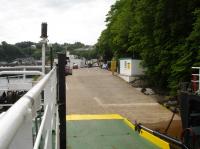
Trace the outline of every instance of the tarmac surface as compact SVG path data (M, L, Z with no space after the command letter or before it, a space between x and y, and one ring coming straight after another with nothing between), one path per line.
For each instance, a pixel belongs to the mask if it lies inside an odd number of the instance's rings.
M111 72L106 70L103 70L99 68L82 68L73 70L73 76L66 76L67 104L67 114L119 114L129 119L133 123L136 121L145 125L153 129L160 130L162 131L168 124L173 113L167 109L156 102L151 96L145 95L133 87L117 76L113 76ZM178 137L180 128L181 130L180 121L180 117L176 115L172 124L170 131L174 133L173 136ZM178 131L177 134L174 130Z

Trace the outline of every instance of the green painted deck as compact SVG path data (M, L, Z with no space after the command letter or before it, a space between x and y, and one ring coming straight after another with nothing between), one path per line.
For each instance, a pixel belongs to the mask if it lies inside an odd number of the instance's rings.
M158 147L147 140L143 138L136 132L135 132L121 120L75 120L71 121L67 121L67 139L68 149L159 149L159 147Z

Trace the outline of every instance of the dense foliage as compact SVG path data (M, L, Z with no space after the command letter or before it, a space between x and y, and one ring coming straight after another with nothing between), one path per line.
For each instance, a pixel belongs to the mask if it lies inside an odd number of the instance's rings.
M8 61L12 59L15 59L16 57L20 57L19 58L24 56L24 55L17 46L12 45L7 43L4 41L0 46L0 61Z
M111 8L106 18L107 27L101 34L96 45L98 52L102 55L104 59L109 60L114 57L116 58L129 57L142 59L143 61L142 65L147 68L146 74L148 78L149 83L153 86L160 89L169 91L175 95L180 82L191 80L191 66L200 66L200 0L118 0Z

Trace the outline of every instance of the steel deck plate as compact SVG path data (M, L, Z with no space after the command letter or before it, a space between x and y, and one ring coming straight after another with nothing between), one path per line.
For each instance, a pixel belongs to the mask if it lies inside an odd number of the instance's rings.
M74 120L72 121L67 121L67 139L68 149L156 149L160 148L158 147L152 143L147 140L143 138L136 132L135 132L121 120Z

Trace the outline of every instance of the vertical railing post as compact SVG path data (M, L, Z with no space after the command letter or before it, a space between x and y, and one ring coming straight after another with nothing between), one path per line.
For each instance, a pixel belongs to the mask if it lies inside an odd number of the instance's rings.
M65 54L63 54L59 53L58 56L58 110L60 122L60 127L59 125L60 133L60 149L65 149L67 148L66 125L66 93L65 76L64 70L65 68Z
M50 46L50 62L51 70L53 67L53 49L51 44Z
M23 77L24 82L26 79L26 74L24 72ZM26 68L23 68L23 71L26 71Z

